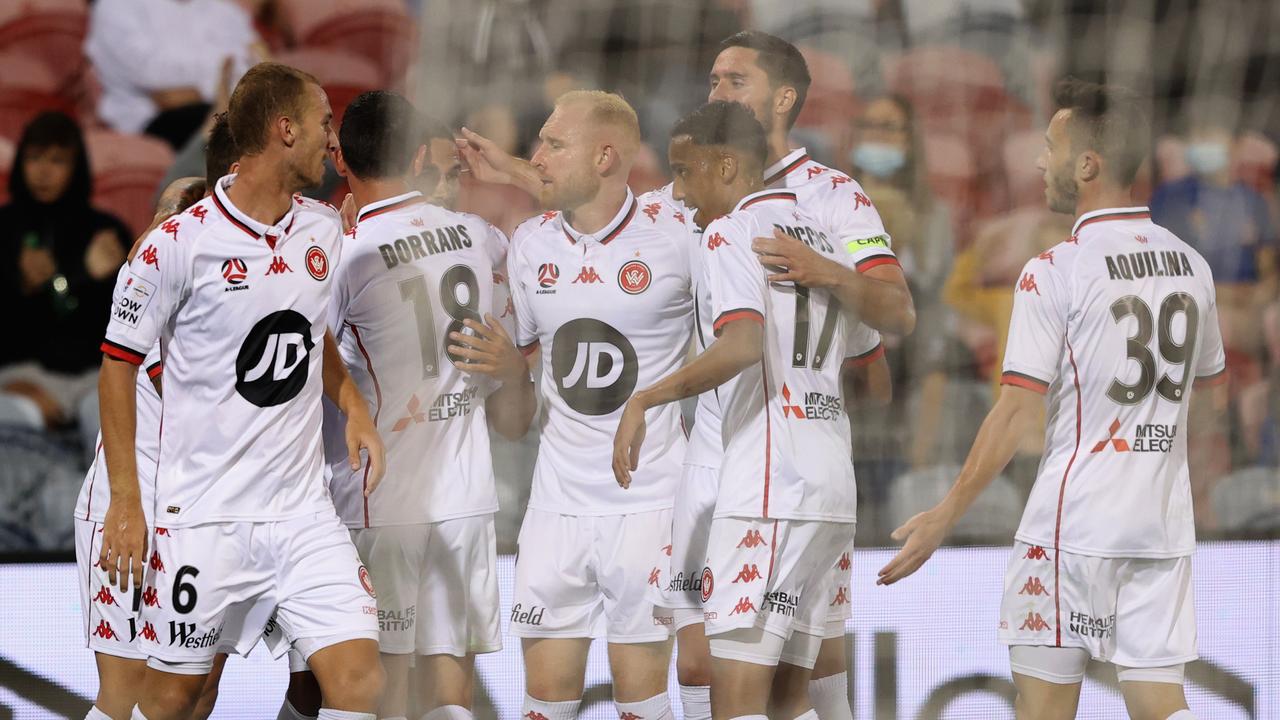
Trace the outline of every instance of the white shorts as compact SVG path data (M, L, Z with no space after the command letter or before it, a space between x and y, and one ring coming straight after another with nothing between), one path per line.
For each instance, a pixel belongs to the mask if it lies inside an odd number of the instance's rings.
M823 635L824 639L843 637L846 631L847 622L852 618L851 570L854 553L854 539L851 535L847 544L831 568L826 586L828 607L826 621L826 630Z
M140 629L138 622L138 609L142 600L142 589L130 580L131 590L126 593L110 583L108 573L97 565L101 550L102 523L75 518L75 543L82 615L84 620L86 646L95 652L130 659L144 660L146 656L136 642Z
M829 606L828 592L832 566L852 541L855 524L819 521L751 519L724 517L712 520L708 543L707 565L703 572L702 589L706 635L711 636L740 628L757 627L786 639L795 631L824 637Z
M651 588L654 601L658 607L673 610L702 610L701 581L703 569L706 565L706 551L708 534L718 495L718 469L685 464L677 490L673 510L670 567L664 576L664 586ZM678 616L695 618L689 624L695 623L699 616L679 612Z
M382 653L431 655L444 654L461 657L471 653L486 653L500 650L499 599L496 571L496 540L492 513L425 524L380 527L351 530L351 536L372 577L377 596L380 649Z
M221 651L245 655L261 638L274 614L281 642L268 643L275 657L283 655L292 644L305 659L318 649L351 639L378 639L377 612L372 581L359 559L348 532L332 510L283 521L215 523L184 528L156 528L141 612L143 647L151 666L174 672L195 672ZM173 665L190 666L193 670L175 669Z
M1131 668L1168 667L1198 658L1190 557L1162 559L1102 558L1055 551L1016 541L1006 574L998 636L1003 644L1083 648L1095 659Z
M668 509L622 515L598 516L565 515L531 508L527 510L520 532L510 631L517 637L588 638L606 637L610 643L640 643L664 641L671 635L672 616L656 611L647 587L660 585L670 539L672 511Z

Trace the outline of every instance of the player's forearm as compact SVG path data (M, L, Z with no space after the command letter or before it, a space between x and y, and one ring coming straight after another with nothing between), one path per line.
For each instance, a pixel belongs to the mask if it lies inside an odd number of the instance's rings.
M491 395L486 402L486 411L491 425L495 431L505 439L513 441L521 439L527 432L532 423L537 407L537 403L532 380L527 377L520 380L504 382L500 388Z
M99 376L100 419L103 448L105 452L111 501L140 502L140 492L137 474L135 446L136 422L136 403L135 386L138 367L130 363L105 357Z
M1005 468L1015 453L1021 441L1024 428L1034 420L1034 408L1030 399L1019 396L1031 392L1006 386L1001 389L1001 396L984 421L956 482L938 507L945 513L949 527L954 526L975 500Z
M535 198L539 197L542 185L541 178L537 171L529 161L519 158L512 158L510 165L506 170L510 178L510 184L530 194Z
M727 323L714 343L690 363L646 389L636 393L635 399L647 409L699 395L720 386L735 377L745 369L761 361L763 345L763 327L755 320L743 319Z
M915 328L916 316L912 296L904 281L899 279L882 279L832 262L831 274L827 286L834 296L861 321L879 331L908 336ZM895 271L900 278L900 271Z
M332 335L326 330L322 366L323 392L348 418L355 414L368 414L368 405L343 362Z
M882 408L887 407L892 401L892 381L887 361L882 355L870 364L859 367L850 367L842 373L843 388L846 394L846 407L859 407Z

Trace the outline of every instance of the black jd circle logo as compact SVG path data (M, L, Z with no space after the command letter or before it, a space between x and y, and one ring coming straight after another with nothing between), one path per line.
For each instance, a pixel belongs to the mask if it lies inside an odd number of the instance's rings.
M572 409L584 415L606 415L619 409L630 397L636 386L638 370L637 358L633 346L619 331L599 320L584 318L564 323L556 333L553 340L552 369L558 392Z
M307 381L309 368L309 353L314 345L311 335L311 326L304 316L294 310L282 310L267 315L254 326L244 341L236 359L237 392L248 401L257 407L271 407L290 401L300 393Z

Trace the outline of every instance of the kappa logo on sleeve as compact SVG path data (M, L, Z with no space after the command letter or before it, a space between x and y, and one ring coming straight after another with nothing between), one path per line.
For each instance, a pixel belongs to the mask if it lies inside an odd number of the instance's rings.
M141 318L145 313L156 292L157 286L131 272L124 285L117 293L117 297L112 309L112 319L136 329Z

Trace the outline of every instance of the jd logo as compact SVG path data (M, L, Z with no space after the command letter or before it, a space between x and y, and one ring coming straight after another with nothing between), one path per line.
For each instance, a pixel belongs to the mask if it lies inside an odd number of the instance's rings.
M285 403L297 396L306 383L309 369L309 353L313 346L310 323L300 314L290 309L268 314L254 326L243 343L236 360L237 390L248 402L260 407L268 407Z
M604 415L614 412L629 398L636 385L638 369L635 351L629 341L619 331L599 320L583 318L571 321L561 326L553 339L552 368L560 395L573 410L586 415Z

